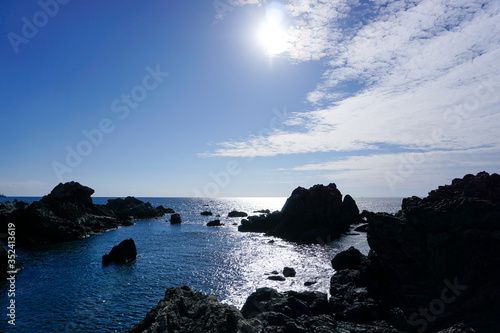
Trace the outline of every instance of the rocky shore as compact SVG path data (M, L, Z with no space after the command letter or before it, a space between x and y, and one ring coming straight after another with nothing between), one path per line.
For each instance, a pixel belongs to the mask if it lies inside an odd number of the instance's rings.
M404 199L401 211L395 214L364 212L360 215L368 222L367 237L371 249L367 257L353 247L340 253L331 261L336 273L331 277L330 296L317 292L279 292L269 288L261 288L249 296L241 310L219 303L214 296L207 296L186 287L168 289L163 300L146 315L145 319L128 332L355 332L420 332L459 333L486 332L496 333L500 324L500 223L500 175L483 172L476 175L467 175L433 191L424 199L413 197ZM272 214L247 224L244 228L276 235L292 240L307 240L311 236L336 234L358 218L353 205L343 200L335 186L331 184L327 187L317 186L307 190L301 188L294 191L281 212ZM285 226L294 226L293 230L285 232ZM306 232L307 238L301 237L299 230ZM306 210L306 203L312 205L312 210ZM327 216L319 216L326 211Z
M173 211L160 207L154 207L149 203L145 203L133 197L109 200L106 205L94 205L91 196L95 190L75 182L67 182L56 186L51 192L40 200L30 204L20 201L9 202L4 204L0 203L0 233L7 234L7 224L11 222L16 225L16 243L44 243L65 241L77 239L98 233L124 225L130 225L130 220L153 218L162 216Z

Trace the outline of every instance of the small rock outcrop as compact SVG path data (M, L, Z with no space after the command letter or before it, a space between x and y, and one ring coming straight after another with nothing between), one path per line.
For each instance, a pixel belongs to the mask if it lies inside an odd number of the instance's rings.
M128 239L121 242L120 244L113 247L109 254L103 255L102 260L102 264L105 266L111 263L120 264L124 264L129 263L135 260L137 256L137 251L135 243L132 239Z
M149 219L159 217L164 215L171 210L163 208L163 206L155 208L148 202L144 202L134 197L129 196L123 199L122 198L110 199L105 206L114 212L119 218L124 219Z
M128 331L130 333L159 332L208 333L206 332L229 333L251 333L255 332L253 328L255 324L252 320L245 319L241 313L236 307L220 303L215 296L208 296L193 290L186 286L175 288L171 288L167 289L165 296L146 316L143 320Z
M206 216L211 216L214 214L210 211L204 211L200 213L201 215Z
M249 215L245 212L235 211L236 210L232 211L228 213L228 217L232 218L233 217L246 217Z
M301 187L296 188L286 202L281 211L259 216L251 216L244 220L237 230L241 231L264 232L268 235L280 237L290 241L302 243L324 243L339 236L344 232L348 231L350 225L361 221L358 209L353 199L347 194L342 201L342 195L333 182L327 186L321 185L316 185L308 189Z
M209 227L224 226L224 224L219 220L215 220L208 222L206 225Z
M360 251L351 246L350 248L337 254L332 260L332 267L337 271L345 269L358 269L359 266L364 256L362 255Z
M294 277L296 276L296 272L294 268L290 267L285 267L283 270L283 276L286 277Z
M182 222L180 214L176 213L171 215L170 220L171 224L181 224Z

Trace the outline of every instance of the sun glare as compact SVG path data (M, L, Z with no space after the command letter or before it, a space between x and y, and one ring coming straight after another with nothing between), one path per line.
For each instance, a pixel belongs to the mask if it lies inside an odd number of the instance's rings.
M257 39L268 55L271 56L284 52L287 47L287 35L282 23L284 16L284 10L282 5L276 2L273 2L266 7L266 19L260 26L257 32Z

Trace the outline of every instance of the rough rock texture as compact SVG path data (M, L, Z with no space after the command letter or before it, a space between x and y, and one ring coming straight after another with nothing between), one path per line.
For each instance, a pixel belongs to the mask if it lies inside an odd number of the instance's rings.
M161 210L153 208L149 203L146 204L134 198L118 199L107 205L93 205L91 197L93 190L76 182L71 182L57 185L51 192L40 200L29 204L22 202L11 203L0 206L0 233L6 233L8 223L13 222L16 226L16 242L25 243L40 243L64 241L77 239L118 227L122 225L124 217L129 218L153 218L164 214Z
M137 251L135 243L132 239L128 239L120 242L120 244L113 247L109 254L103 255L102 260L102 264L107 265L111 263L121 264L125 264L131 262L135 260L137 256Z
M246 320L238 309L233 306L226 305L218 302L215 296L207 296L186 286L176 288L170 288L166 291L164 299L161 300L155 308L148 312L144 320L129 330L129 333L158 333L162 332L183 333L248 333L255 332L253 328L255 324L250 320Z
M333 182L327 186L321 185L316 185L308 189L301 187L296 188L288 199L280 212L274 212L270 214L257 216L251 216L240 225L238 229L242 231L264 232L270 235L301 243L325 243L332 239L340 236L343 232L347 231L352 223L360 222L359 211L353 199L347 194L342 201L342 195Z
M369 225L367 236L371 250L368 257L362 256L358 267L340 264L342 258L332 260L339 271L331 279L331 304L336 310L336 318L340 320L386 320L398 328L409 332L438 331L462 322L479 332L497 332L500 322L500 311L498 307L500 300L500 197L499 175L482 172L475 176L467 175L461 179L454 179L451 185L441 186L423 199L414 197L404 199L401 211L394 215L382 213L365 213ZM469 332L467 328L450 328L449 332ZM349 258L354 252L350 254L345 253L338 254Z

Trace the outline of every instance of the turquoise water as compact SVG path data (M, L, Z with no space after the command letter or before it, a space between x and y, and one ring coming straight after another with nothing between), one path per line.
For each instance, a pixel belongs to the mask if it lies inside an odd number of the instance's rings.
M216 295L219 300L240 307L251 292L260 287L268 286L281 290L315 290L328 293L330 276L334 273L330 263L332 257L341 250L353 245L367 251L365 234L346 236L328 245L299 245L253 233L239 233L236 225L242 218L227 218L227 213L232 210L251 212L262 209L279 210L287 198L230 198L212 199L190 198L140 198L153 204L172 208L182 216L182 225L169 225L166 216L158 219L136 221L134 226L124 227L81 240L59 244L17 248L18 258L26 268L18 274L16 282L16 329L7 324L7 288L5 284L0 286L0 303L3 309L0 331L39 332L123 332L144 318L145 314L162 298L167 288L185 284L203 292ZM112 247L127 238L134 238L138 252L137 260L130 265L101 267L102 255L109 252ZM400 208L401 198L358 198L359 209L394 212ZM297 276L283 282L267 280L267 274L274 270L281 271L286 265L296 268ZM204 226L209 221L214 219L217 213L225 226L213 228ZM200 211L211 210L215 216L201 216ZM316 284L305 288L304 281L315 280ZM94 203L105 203L108 198L94 198ZM29 201L40 199L32 197Z

